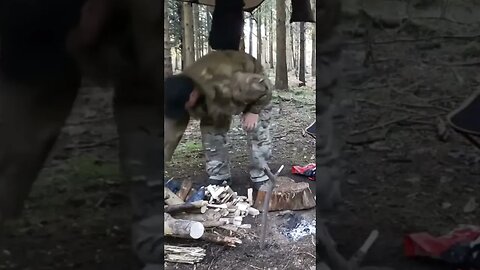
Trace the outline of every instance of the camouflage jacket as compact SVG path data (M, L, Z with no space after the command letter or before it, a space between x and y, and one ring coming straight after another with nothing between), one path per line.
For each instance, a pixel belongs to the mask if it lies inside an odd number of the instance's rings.
M229 50L225 51L213 51L199 59L194 63L182 72L194 81L197 88L201 93L201 101L190 111L190 115L194 118L201 118L207 116L214 119L224 116L230 116L246 112L258 114L264 107L270 103L272 95L272 85L268 78L264 75L262 66L254 57L244 52L238 51Z

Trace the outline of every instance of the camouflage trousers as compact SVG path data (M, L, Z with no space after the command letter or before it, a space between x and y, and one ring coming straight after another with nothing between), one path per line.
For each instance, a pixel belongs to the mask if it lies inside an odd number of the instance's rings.
M202 137L203 148L206 160L206 169L210 180L220 181L230 179L231 175L229 154L227 133L230 129L231 121L231 116L222 123L218 123L214 124L212 120L207 118L202 119L200 124ZM263 167L271 160L272 152L270 126L272 110L272 105L270 104L263 109L259 114L259 120L255 129L247 132L247 139L250 157L251 167L249 173L252 182L262 182L268 180L268 176L264 172Z

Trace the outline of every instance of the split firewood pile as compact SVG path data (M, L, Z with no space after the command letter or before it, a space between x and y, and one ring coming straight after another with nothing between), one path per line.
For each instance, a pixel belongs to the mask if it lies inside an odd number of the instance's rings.
M184 181L177 187L167 183L164 189L165 208L164 221L164 232L166 236L189 239L198 239L227 246L234 247L242 242L239 238L232 236L232 232L236 232L242 229L250 229L252 224L244 224L244 218L249 215L255 217L261 212L253 207L253 190L249 189L246 196L240 196L228 186L219 186L211 185L202 187L198 190L192 189L192 181ZM189 250L171 246L165 250L165 260L172 262L189 263L193 264L200 261L205 256L205 252L196 249L195 256Z

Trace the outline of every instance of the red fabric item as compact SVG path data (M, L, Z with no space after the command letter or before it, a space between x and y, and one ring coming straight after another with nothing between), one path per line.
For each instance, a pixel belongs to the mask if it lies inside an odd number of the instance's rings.
M315 181L315 176L314 178L316 168L316 164L315 163L311 163L305 166L292 166L291 173L294 174L307 176L309 180L314 181Z
M426 232L409 234L404 238L404 252L407 257L429 257L435 259L439 259L441 254L454 245L465 242L472 242L480 237L480 227L476 226L462 226L445 235L439 237L435 237Z

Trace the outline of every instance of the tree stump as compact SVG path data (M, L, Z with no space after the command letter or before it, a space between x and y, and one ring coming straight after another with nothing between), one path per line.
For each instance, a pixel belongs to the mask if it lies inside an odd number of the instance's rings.
M310 188L308 183L304 182L296 182L288 177L281 176L277 177L277 182L273 190L271 199L269 205L269 211L294 210L303 210L313 208L316 204L313 193ZM254 207L261 210L266 194L266 189L262 188L258 191Z

